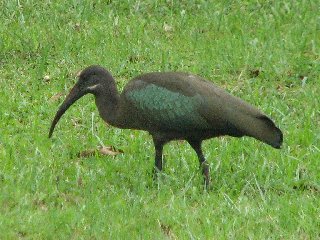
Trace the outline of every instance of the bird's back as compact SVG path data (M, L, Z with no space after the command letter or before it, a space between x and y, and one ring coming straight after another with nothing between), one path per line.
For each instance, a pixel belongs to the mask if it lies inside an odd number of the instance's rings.
M281 141L279 130L274 125L272 121L257 109L239 98L233 96L211 82L193 74L174 72L168 72L164 73L150 73L139 76L131 80L120 95L127 115L129 111L132 118L130 122L132 128L142 129L151 132L158 132L176 135L180 138L188 137L187 135L196 135L197 138L207 138L219 135L241 136L246 135L252 136L271 145L275 146Z
M136 115L136 119L138 122L143 121L142 126L151 130L161 131L183 131L195 129L207 129L211 127L207 122L204 117L200 115L198 111L205 100L202 96L197 93L197 86L196 81L189 79L188 75L184 73L169 72L167 73L150 73L139 76L130 81L125 88L121 98L126 101L126 106L130 106L133 115Z

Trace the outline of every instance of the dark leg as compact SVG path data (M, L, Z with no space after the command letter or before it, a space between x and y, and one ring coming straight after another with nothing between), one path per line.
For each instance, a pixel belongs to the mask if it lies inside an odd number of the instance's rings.
M208 188L210 184L210 174L209 165L205 159L205 158L202 151L201 146L201 141L192 141L190 140L188 141L191 146L195 151L198 157L200 165L200 167L202 170L202 171L204 178L204 183L206 188Z
M164 142L159 140L154 137L153 136L153 140L155 149L155 160L154 175L154 179L156 179L157 175L158 172L162 171L163 165L163 161L162 157Z

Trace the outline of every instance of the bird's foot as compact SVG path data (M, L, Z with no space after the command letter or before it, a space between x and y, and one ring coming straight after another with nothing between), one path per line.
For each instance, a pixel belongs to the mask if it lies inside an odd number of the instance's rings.
M201 164L202 173L204 178L204 188L207 190L211 189L210 188L211 183L210 176L209 164L205 161Z
M210 177L209 176L205 176L204 179L204 190L208 191L212 189Z
M158 181L162 171L160 170L156 167L155 166L152 173L153 181L156 182Z

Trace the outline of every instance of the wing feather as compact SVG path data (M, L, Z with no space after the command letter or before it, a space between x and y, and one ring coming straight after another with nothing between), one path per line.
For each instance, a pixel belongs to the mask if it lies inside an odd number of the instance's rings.
M207 121L200 115L198 110L201 106L203 102L203 99L198 93L193 96L186 96L181 93L170 90L162 86L150 83L141 85L143 83L136 83L141 86L137 88L131 88L131 90L125 92L126 99L136 108L139 113L146 120L144 121L159 126L163 129L169 129L179 131L185 131L189 129L205 129L210 127Z

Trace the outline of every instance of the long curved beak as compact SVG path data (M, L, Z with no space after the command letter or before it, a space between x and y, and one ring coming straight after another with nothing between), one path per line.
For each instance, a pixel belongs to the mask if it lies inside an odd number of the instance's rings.
M71 90L64 101L59 108L52 122L49 133L49 138L51 137L55 127L58 122L62 116L68 109L68 108L80 98L86 94L86 92L80 91L80 90L77 84L71 89Z

